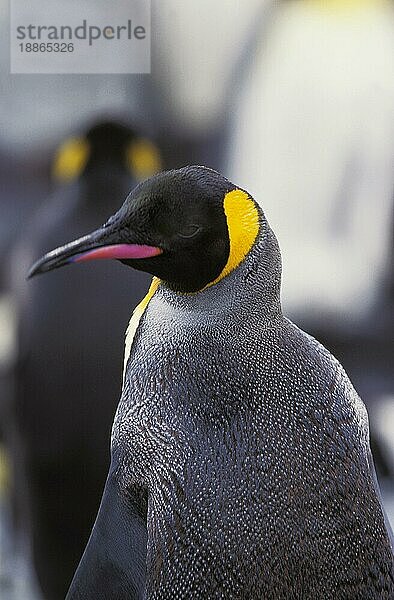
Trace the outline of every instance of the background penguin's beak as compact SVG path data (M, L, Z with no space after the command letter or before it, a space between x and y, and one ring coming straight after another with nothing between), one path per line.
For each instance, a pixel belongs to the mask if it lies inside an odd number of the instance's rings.
M82 262L99 259L141 259L154 257L162 253L161 249L157 247L140 244L117 243L119 240L118 232L111 232L107 228L103 227L90 234L71 242L52 251L46 254L33 265L28 274L28 279L38 274L53 270L68 264Z

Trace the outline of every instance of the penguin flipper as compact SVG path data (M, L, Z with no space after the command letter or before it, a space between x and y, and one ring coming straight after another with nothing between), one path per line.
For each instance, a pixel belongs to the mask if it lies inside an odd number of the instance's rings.
M102 499L96 520L89 540L65 600L86 600L91 598L97 600L136 600L143 597L145 585L147 532L146 527L146 518L137 494L125 494L121 489L115 475L110 471L104 490Z

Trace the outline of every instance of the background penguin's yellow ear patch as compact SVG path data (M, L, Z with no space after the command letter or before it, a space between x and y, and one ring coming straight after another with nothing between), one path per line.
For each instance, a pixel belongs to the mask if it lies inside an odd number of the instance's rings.
M242 190L236 189L226 194L224 200L223 206L227 221L230 245L230 250L228 260L223 270L217 279L208 285L213 285L225 277L238 266L250 251L257 237L260 227L260 222L258 210L253 200Z
M0 500L3 495L5 496L9 491L11 474L11 467L9 458L8 454L3 445L0 445Z
M141 138L129 143L126 152L126 157L127 165L133 176L138 180L146 179L161 170L162 166L161 156L157 147L147 139Z
M388 0L306 0L310 5L315 6L321 9L332 13L339 12L346 12L356 10L356 11L365 8L380 6L385 4L389 5Z
M60 147L57 152L53 164L52 173L54 178L62 182L68 182L79 177L86 166L90 152L90 147L88 141L83 138L78 138L76 137L67 139Z

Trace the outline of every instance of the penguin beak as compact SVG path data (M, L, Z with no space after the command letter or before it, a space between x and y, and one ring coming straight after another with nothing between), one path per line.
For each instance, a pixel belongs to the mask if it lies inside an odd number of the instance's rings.
M119 236L118 232L110 232L107 228L103 227L90 234L71 242L52 251L46 254L33 265L30 270L27 277L29 279L35 275L50 271L72 263L76 263L99 259L138 259L151 258L162 253L162 249L157 247L140 244L116 243L116 237L119 242Z

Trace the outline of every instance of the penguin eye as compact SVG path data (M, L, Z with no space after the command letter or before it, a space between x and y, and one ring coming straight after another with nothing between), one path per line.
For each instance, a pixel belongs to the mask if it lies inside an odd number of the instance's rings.
M184 227L181 232L178 233L179 237L187 239L189 239L193 237L198 234L201 230L201 227L197 225L193 224L189 224Z

